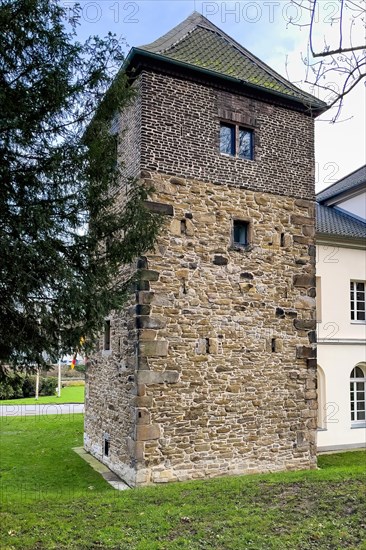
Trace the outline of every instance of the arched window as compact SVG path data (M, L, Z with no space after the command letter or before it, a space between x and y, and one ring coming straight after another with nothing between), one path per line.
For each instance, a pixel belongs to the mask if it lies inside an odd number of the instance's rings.
M365 424L366 420L366 378L365 369L360 366L355 366L351 373L350 380L350 392L351 414L351 421L356 424L359 423Z

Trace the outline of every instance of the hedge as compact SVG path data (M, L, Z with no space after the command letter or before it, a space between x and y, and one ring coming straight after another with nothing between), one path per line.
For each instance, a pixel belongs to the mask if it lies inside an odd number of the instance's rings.
M4 379L0 380L0 400L34 397L36 392L36 375L25 375L16 373L12 373L7 375ZM57 377L39 377L39 396L51 396L55 394L58 383Z

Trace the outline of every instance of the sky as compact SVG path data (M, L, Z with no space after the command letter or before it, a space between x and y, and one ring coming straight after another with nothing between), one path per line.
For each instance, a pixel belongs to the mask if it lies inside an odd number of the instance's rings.
M311 91L310 87L305 84L306 68L302 59L307 52L308 27L303 26L308 20L307 11L293 5L287 0L253 0L223 2L191 0L135 0L78 0L82 8L78 37L82 41L90 35L104 36L110 31L126 41L126 55L130 47L148 44L167 32L195 11L199 12L271 67L303 89ZM318 118L315 124L316 190L319 191L366 163L366 88L361 82L345 99L340 118L335 124L329 122L332 113L327 113ZM339 36L337 24L340 12L340 0L320 0L314 31L314 46L322 47L324 35L330 45L337 46ZM357 25L351 30L354 43L364 43L364 30L359 17ZM345 28L344 36L345 46L350 35L349 29ZM66 7L73 5L71 1L63 0L59 2ZM312 90L313 95L325 99L321 92ZM338 85L334 75L329 75ZM361 6L362 0L354 0ZM347 25L346 13L344 20Z

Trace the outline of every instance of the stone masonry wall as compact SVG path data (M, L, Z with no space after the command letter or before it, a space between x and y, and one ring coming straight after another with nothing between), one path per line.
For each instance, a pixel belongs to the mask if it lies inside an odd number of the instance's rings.
M119 148L127 161L126 174L140 176L156 190L149 207L167 214L167 223L154 252L139 260L141 281L123 312L111 316L111 353L97 353L88 372L86 411L85 447L132 485L241 473L315 467L316 401L314 198L313 120L306 115L196 83L145 71L136 82L142 93L120 123L135 130L125 132ZM249 161L219 155L219 126L222 119L255 129L255 160ZM250 246L239 249L232 246L233 220L249 222ZM110 437L110 456L103 456L103 436Z
M111 351L103 351L104 342L102 333L99 344L99 349L91 359L87 370L86 381L84 448L102 461L130 484L134 486L136 477L134 433L136 422L135 413L135 372L137 365L137 331L135 321L135 295L132 293L123 310L116 314L112 312L110 317L111 327ZM118 152L124 166L119 193L118 208L122 210L125 202L127 178L139 176L140 170L141 108L140 81L138 78L134 84L135 98L122 114L114 118L112 130L119 133ZM120 276L123 281L136 271L136 265L121 271ZM108 457L104 453L104 441L106 437L110 444Z
M144 72L141 77L142 93L141 169L185 177L192 177L203 181L221 184L231 184L253 190L309 199L314 199L314 136L313 119L308 115L238 95L202 84L151 72ZM219 143L220 121L234 122L254 130L254 161L225 156L219 153Z
M316 393L314 241L314 202L205 183L201 181L143 172L144 178L153 180L157 193L153 200L174 205L174 215L159 242L156 253L147 256L148 289L137 294L144 311L138 322L140 365L136 374L137 392L141 398L139 410L146 430L141 434L137 478L137 484L226 474L315 467ZM236 250L232 245L232 224L234 219L248 220L251 225L250 247Z

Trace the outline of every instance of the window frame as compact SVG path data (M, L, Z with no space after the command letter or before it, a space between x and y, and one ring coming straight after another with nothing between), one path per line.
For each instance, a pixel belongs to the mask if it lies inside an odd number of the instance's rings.
M249 220L245 219L234 218L232 221L231 243L231 247L237 250L245 250L249 248L251 244L251 224ZM235 241L235 226L239 224L246 227L246 242L245 244Z
M350 279L350 320L351 324L366 324L366 283L365 281ZM357 300L357 292L363 292L364 297L363 300ZM363 310L357 310L357 304L363 302L364 308ZM363 284L363 291L357 291L357 284ZM357 314L364 312L364 319L357 319Z
M248 161L255 161L255 156L254 152L255 150L255 133L254 129L248 126L230 121L220 120L219 123L219 151L220 155L224 155L226 157L238 159ZM231 153L228 153L221 150L221 128L223 127L230 128L234 137L233 141L231 144ZM239 152L240 150L240 131L248 132L250 136L250 157L240 156Z
M352 369L350 376L350 407L351 427L362 427L366 426L366 376L365 367L358 364ZM358 368L363 373L363 377L352 376L353 372ZM363 408L359 411L357 409L357 403L363 403ZM359 412L362 412L364 417L363 419L356 418ZM359 399L358 400L357 393L363 393L363 398ZM358 389L357 384L363 384L363 389Z

